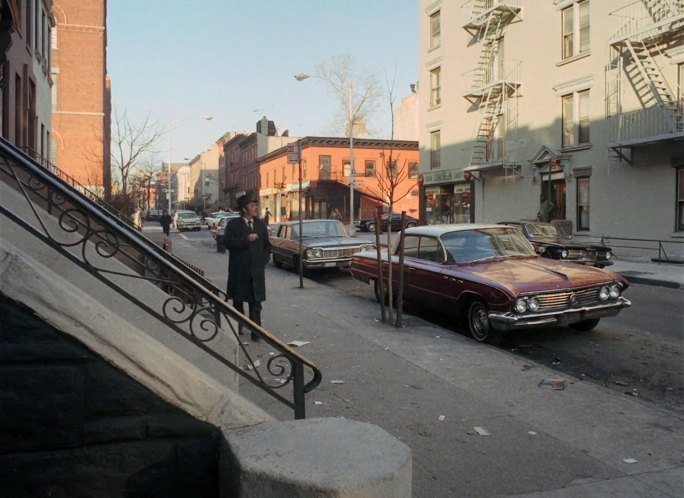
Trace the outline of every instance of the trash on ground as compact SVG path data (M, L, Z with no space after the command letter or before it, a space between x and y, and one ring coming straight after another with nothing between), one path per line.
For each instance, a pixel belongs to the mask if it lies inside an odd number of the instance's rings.
M331 380L330 383L333 384L343 384L346 382L343 380Z
M309 342L311 341L306 341L296 340L288 343L288 345L295 347L301 347L311 343Z
M314 405L323 405L323 402L319 401L314 401L314 403L313 401Z
M561 390L565 390L567 386L566 380L560 379L543 379L537 386L544 389Z
M478 435L483 436L489 436L493 434L487 430L483 427L482 427L477 426L473 428Z
M434 337L438 339L442 337L438 335L439 336L436 336Z
M269 352L269 356L273 356L277 353L274 352Z
M256 359L253 363L248 363L244 369L247 370L252 370L259 367L261 365L260 360Z
M524 364L521 370L523 371L527 371L532 369L536 367L535 366L526 364Z
M633 458L626 458L622 460L624 461L623 462L627 464L633 464L638 463L638 460L637 460Z
M617 380L613 382L616 384L614 385L622 386L626 386L629 384L626 382Z
M535 436L539 434L535 431L528 431L528 434L532 436Z
M627 391L623 393L630 396L638 397L638 392L635 391L637 390L632 390L634 391Z
M439 421L443 421L445 420L445 416L444 415L440 415L438 418Z

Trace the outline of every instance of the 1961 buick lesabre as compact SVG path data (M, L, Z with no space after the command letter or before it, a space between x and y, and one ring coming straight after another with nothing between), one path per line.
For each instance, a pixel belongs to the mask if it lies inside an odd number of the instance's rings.
M330 268L347 268L350 264L352 255L357 252L375 249L375 245L362 239L349 237L343 224L336 220L317 219L303 221L302 253L303 257L303 269L308 270ZM299 224L296 220L280 225L276 236L271 237L273 262L276 267L289 266L293 268L298 268L299 248Z
M406 301L440 313L452 312L465 318L470 334L478 341L497 341L505 331L523 328L560 325L568 325L578 330L588 331L595 328L601 318L615 315L632 304L621 295L629 284L623 277L605 270L540 257L518 229L499 225L438 225L407 229L405 240L404 296ZM353 256L351 267L352 276L364 282L374 284L379 300L377 257L376 252L364 252ZM398 242L392 250L393 290L398 287ZM386 253L382 256L383 280L386 284L390 255Z

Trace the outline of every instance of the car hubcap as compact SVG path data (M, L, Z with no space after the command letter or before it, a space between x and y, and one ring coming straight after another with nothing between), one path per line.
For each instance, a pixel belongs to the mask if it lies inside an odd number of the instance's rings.
M485 307L481 303L476 303L471 306L470 318L471 332L474 338L479 341L482 341L486 339L489 333L489 321Z

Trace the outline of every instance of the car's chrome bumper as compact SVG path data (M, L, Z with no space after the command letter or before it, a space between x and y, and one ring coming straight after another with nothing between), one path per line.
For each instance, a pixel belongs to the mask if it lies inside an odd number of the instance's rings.
M620 297L617 301L593 306L586 306L544 313L524 314L492 312L488 313L491 326L496 330L507 331L516 329L537 327L542 326L557 326L566 325L579 322L590 319L608 317L617 315L622 309L631 306L631 302L623 297Z
M348 268L351 263L351 257L344 257L340 258L329 258L305 259L303 265L305 269L312 269L335 268Z

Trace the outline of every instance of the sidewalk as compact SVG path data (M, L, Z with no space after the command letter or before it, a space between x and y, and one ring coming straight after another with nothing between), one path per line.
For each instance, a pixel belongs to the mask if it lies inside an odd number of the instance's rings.
M298 289L296 275L267 266L268 298L264 311L264 325L285 340L311 341L300 350L322 368L324 379L321 385L307 397L307 417L340 416L377 424L412 447L414 462L414 497L493 496L516 496L587 497L598 496L643 497L671 497L684 495L684 421L672 412L597 385L566 377L567 389L558 392L537 387L541 379L558 378L559 373L511 354L409 316L410 328L396 329L377 322L378 308L368 297L354 297L336 289L305 280L305 289ZM219 284L225 281L226 257L195 244L175 242L175 253L202 268ZM260 406L285 418L292 415L263 393L254 394L244 388L245 395L257 399ZM261 343L248 346L267 362L270 349ZM477 434L482 427L491 435Z
M646 259L628 258L616 259L614 265L607 268L624 276L632 283L660 286L678 289L684 289L684 265L672 263L657 263Z

